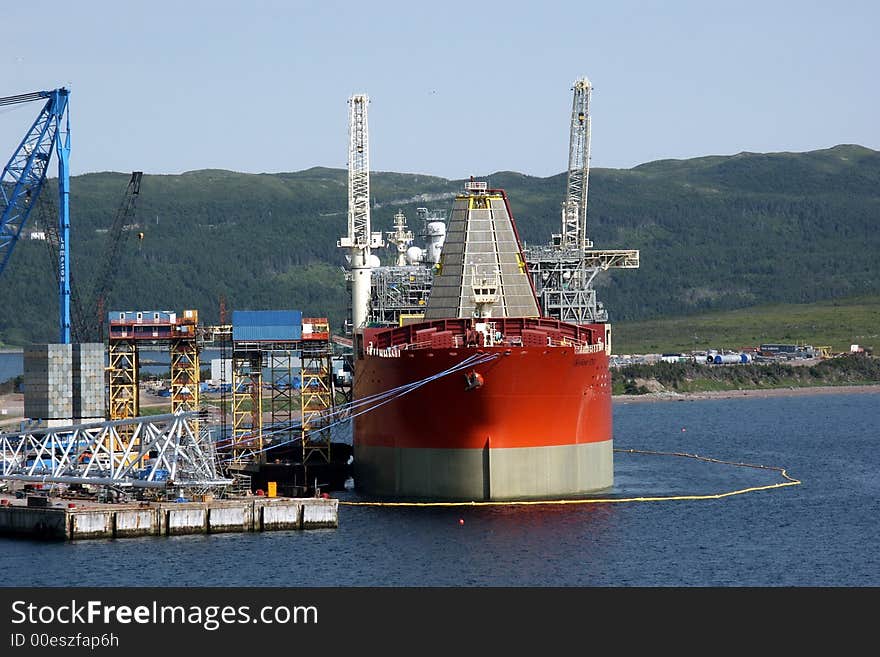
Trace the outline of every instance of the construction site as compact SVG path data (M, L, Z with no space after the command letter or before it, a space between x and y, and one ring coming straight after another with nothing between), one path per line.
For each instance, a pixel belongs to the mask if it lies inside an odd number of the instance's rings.
M1 531L13 531L6 515L17 508L41 509L32 533L75 536L106 535L117 520L96 531L74 529L83 509L108 504L199 504L273 498L313 499L326 508L329 491L343 490L350 471L350 446L333 440L334 429L344 425L346 388L336 386L332 359L344 358L346 346L332 341L328 319L288 309L225 312L222 306L220 325L202 325L197 309L106 309L121 246L132 234L132 220L141 190L142 172L133 172L108 234L108 253L90 294L72 294L70 278L69 90L62 88L0 99L0 106L42 102L41 109L3 171L0 225L0 278L30 218L51 207L55 218L41 217L39 237L51 248L57 281L59 341L49 344L32 344L24 349L23 417L16 431L0 432ZM164 351L168 358L167 413L143 413L144 377L140 367L144 355ZM251 507L233 526L247 528L304 527L302 510L282 523L264 519L264 506ZM219 379L205 399L200 356L207 348L219 353ZM51 161L57 161L58 208L43 193ZM47 524L42 510L63 505L80 513ZM170 532L176 525L160 514L154 522L143 521L146 533ZM210 509L205 507L204 523L197 519L190 529L209 528ZM329 519L324 511L317 526L335 525L335 507Z
M351 417L370 409L352 398L352 346L365 327L400 326L423 319L448 228L444 211L417 208L418 232L411 230L402 211L394 216L393 231L372 232L369 202L368 96L357 94L349 98L348 231L336 244L346 252L345 276L351 297L350 316L337 336L326 318L291 309L226 311L221 300L219 324L201 324L198 309L106 309L118 258L107 257L90 295L72 295L70 283L68 158L70 150L69 90L58 89L2 98L0 106L42 101L43 107L3 172L0 224L0 278L42 193L51 159L58 160L58 218L42 222L57 271L59 340L55 343L31 345L24 350L24 419L18 430L0 433L0 484L5 490L2 507L46 508L46 499L67 500L68 511L49 533L70 538L92 532L75 530L76 504L214 504L220 501L284 498L327 501L329 492L344 490L352 476ZM527 270L543 315L579 324L608 321L591 285L597 274L610 268L638 268L638 250L593 250L586 224L590 131L590 82L584 78L574 83L567 187L560 231L545 245L525 250ZM145 415L142 400L148 394L140 368L145 355L159 350L168 356L167 414ZM132 223L143 175L133 172L108 235L111 254L134 233ZM291 525L263 520L266 506L251 504L232 525L247 529ZM95 536L117 535L118 518L104 509ZM207 349L220 355L212 363L212 388L204 387L200 357ZM145 523L146 533L165 533L174 525L164 511ZM211 531L209 507L188 526L194 531ZM392 249L391 264L382 265L376 255L381 247ZM300 510L295 526L307 527ZM322 515L316 526L334 524Z

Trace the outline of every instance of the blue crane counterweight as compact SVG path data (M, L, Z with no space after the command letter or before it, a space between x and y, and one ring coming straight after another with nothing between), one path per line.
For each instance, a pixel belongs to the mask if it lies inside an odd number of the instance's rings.
M0 176L0 275L4 270L44 184L53 147L58 155L59 212L58 223L59 243L58 247L59 313L60 343L69 344L71 340L69 253L69 173L70 129L68 107L69 90L64 88L0 98L0 106L9 105L45 99L45 103L40 113L14 153Z

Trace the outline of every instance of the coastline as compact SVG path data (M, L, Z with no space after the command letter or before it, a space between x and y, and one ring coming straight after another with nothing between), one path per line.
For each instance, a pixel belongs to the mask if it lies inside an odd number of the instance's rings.
M612 403L638 403L672 401L692 401L720 399L743 398L747 397L756 398L806 396L829 394L880 394L880 384L865 384L861 385L813 386L755 389L746 389L694 392L681 393L673 391L654 392L641 395L612 395Z

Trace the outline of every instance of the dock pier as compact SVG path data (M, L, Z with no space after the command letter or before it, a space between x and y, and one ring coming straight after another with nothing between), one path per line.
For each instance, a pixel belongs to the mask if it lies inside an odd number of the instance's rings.
M144 502L108 504L33 496L23 499L0 495L0 535L45 540L75 540L240 532L255 532L285 530L301 530L338 527L338 500L330 498L263 498L222 499L199 502Z

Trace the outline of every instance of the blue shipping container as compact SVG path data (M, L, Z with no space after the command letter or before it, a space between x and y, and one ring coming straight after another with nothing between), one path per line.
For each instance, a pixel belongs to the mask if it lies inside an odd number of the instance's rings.
M233 311L232 315L233 333L233 341L253 342L262 341L297 341L302 339L302 312L291 310L271 310L269 311Z

